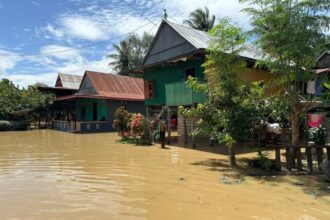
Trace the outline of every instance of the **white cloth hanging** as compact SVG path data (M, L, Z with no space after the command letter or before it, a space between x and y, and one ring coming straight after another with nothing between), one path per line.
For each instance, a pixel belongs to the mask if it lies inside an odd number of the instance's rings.
M308 81L307 84L307 93L310 94L315 94L315 85L316 81L312 80L314 81Z

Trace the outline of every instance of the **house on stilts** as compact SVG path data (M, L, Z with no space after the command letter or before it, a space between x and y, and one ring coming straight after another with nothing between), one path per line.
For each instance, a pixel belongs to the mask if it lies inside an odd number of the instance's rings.
M178 117L177 110L179 105L187 107L202 103L206 100L206 96L201 93L195 92L186 86L185 81L190 76L197 77L198 80L202 81L206 80L204 74L204 69L202 65L205 61L207 52L208 43L213 39L207 32L197 30L165 20L163 20L148 51L144 60L142 69L145 86L145 103L147 110L148 117L154 117L158 114L164 112L164 116L169 120ZM252 81L263 81L266 83L273 77L270 73L264 70L254 68L256 60L261 58L260 53L256 49L249 45L245 45L240 57L245 60L249 68L247 72L240 75L243 80ZM177 118L178 126L178 133L183 135L183 119ZM188 126L189 133L191 126ZM164 110L165 105L167 110Z

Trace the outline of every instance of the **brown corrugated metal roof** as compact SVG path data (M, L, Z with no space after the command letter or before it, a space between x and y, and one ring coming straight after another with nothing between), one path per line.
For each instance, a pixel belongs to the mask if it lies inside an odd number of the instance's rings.
M143 79L139 78L130 77L111 74L95 72L90 71L86 71L84 77L88 77L92 84L96 94L87 94L87 95L95 97L105 98L109 99L126 100L143 101L145 99L144 92L144 83ZM81 95L78 91L78 95Z

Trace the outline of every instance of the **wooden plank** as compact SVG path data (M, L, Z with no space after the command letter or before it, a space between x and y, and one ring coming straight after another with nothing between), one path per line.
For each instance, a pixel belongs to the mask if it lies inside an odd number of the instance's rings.
M301 171L302 169L302 159L301 152L301 148L295 148L297 161L297 167L296 167L298 171Z
M281 170L281 161L280 148L275 148L275 154L276 164L276 168L277 170Z
M309 171L313 171L313 166L312 155L311 148L307 147L305 151L307 159L307 166Z

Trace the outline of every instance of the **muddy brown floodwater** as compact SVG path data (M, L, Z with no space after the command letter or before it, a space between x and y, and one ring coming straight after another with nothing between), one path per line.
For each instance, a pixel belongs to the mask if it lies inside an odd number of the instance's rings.
M330 219L330 195L326 192L318 194L319 186L313 185L314 177L269 177L273 180L242 176L237 179L224 180L236 172L226 166L226 157L216 154L176 147L163 151L159 146L141 147L117 143L118 136L113 133L78 135L47 130L42 131L10 132L0 133L0 219L48 219L185 219L300 219L304 220L325 219ZM294 183L303 181L304 185Z

